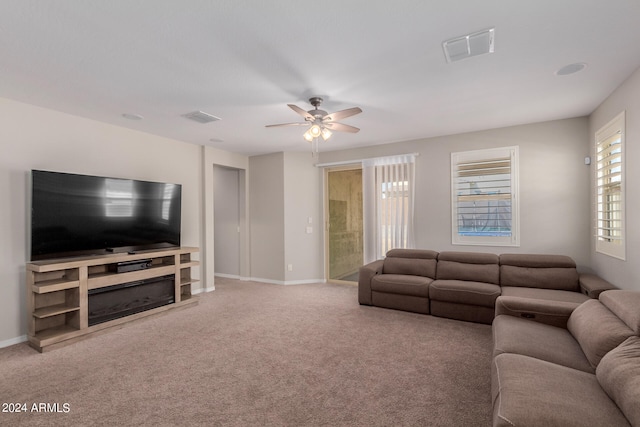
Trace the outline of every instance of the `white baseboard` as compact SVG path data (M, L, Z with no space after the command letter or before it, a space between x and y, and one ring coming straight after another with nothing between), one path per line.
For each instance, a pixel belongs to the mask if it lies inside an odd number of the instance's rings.
M269 279L260 278L252 277L246 277L237 275L233 275L221 273L215 273L216 277L226 278L228 279L244 281L253 281L262 283L282 285L294 285L307 284L322 283L326 283L326 280L322 279L311 279L295 281L281 281Z
M280 281L268 279L258 278L253 277L248 280L262 283L282 285L298 285L309 284L326 283L325 279L311 279L295 281Z
M28 336L25 335L14 338L8 340L0 341L0 348L8 347L12 345L18 344L27 341L27 337Z
M235 275L222 273L214 273L214 276L217 277L225 278L230 279L239 280L240 278L240 276L239 275Z
M203 293L207 293L215 290L215 287L209 287L205 288L202 288L194 290L192 292L193 295L197 295Z

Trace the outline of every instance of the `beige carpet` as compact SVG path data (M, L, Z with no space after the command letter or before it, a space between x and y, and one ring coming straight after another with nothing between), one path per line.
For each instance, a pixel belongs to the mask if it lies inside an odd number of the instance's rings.
M26 403L27 413L0 413L0 426L38 425L93 426L139 425L274 426L490 426L491 422L490 375L491 331L489 326L358 305L356 286L323 284L284 286L216 279L216 291L202 295L198 306L154 318L41 355L23 343L0 350L0 400L4 403ZM60 412L39 413L31 411L34 403L58 404Z

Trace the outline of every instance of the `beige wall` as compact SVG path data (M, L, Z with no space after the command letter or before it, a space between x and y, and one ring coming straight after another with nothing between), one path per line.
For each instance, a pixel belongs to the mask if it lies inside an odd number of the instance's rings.
M250 250L251 265L250 269L251 279L279 283L285 282L285 254L284 193L284 153L275 153L266 155L250 157L249 162L250 175L249 182Z
M416 175L415 226L417 247L437 250L482 251L497 253L517 252L528 253L550 253L565 254L574 258L582 270L588 270L590 258L589 249L589 168L584 165L584 157L589 154L587 118L574 118L505 128L341 151L320 153L320 163L328 163L398 154L417 153ZM450 156L452 152L508 146L520 146L520 190L521 246L517 248L451 245L450 174Z
M638 69L595 110L590 117L589 139L591 155L595 160L595 132L611 120L622 111L626 112L625 164L626 212L626 261L621 260L595 252L595 241L591 238L591 262L595 270L606 279L624 289L640 290L640 224L634 221L640 212L640 168L637 164L640 159L640 69ZM595 234L595 194L594 167L592 163L592 175L590 217L590 235Z
M0 347L19 341L26 333L27 324L25 278L25 264L28 260L27 245L28 213L28 171L38 169L176 183L182 184L182 244L186 246L201 246L201 195L202 191L201 150L198 146L147 134L0 98L0 142L3 153L0 159L0 198L2 205L0 212L0 317Z
M321 171L314 166L314 161L309 152L303 153L279 153L250 157L249 203L251 236L251 278L255 280L281 284L296 284L323 281L321 178ZM307 226L312 227L311 233L307 233ZM291 264L292 270L288 269Z
M298 283L317 282L323 280L324 276L323 267L323 248L322 243L323 229L321 187L322 171L314 166L315 160L308 151L300 153L284 153L284 211L285 219L284 223L285 231L285 283ZM290 264L294 270L287 270ZM311 233L306 233L309 226Z

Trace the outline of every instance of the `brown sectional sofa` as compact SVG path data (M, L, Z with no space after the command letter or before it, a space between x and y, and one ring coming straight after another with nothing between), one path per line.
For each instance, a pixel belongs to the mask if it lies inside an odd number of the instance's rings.
M570 257L559 255L529 254L507 254L499 255L475 252L441 252L419 249L394 249L388 252L384 260L375 261L360 268L359 273L359 304L396 309L468 321L491 324L494 317L496 299L501 295L559 302L571 310L590 298L597 298L601 291L614 288L611 284L592 274L578 274L575 263Z
M493 426L640 426L640 292L610 290L600 294L599 299L590 299L572 310L566 310L566 305L520 297L500 297L497 301L495 318L492 326L494 342L492 372ZM519 316L518 313L538 313L542 307L546 315L556 314L557 319L564 318L565 327L555 326ZM502 301L508 299L506 306Z
M609 283L592 274L579 274L572 258L556 255L500 255L464 252L440 252L407 249L389 251L386 258L360 268L359 303L471 321L492 324L493 346L491 383L493 410L493 425L497 427L528 426L568 427L573 426L640 426L640 292L617 290Z
M371 305L420 313L429 314L429 286L435 278L438 252L428 250L401 249L394 249L389 252L384 260L379 260L360 268L359 275L359 283L364 283L359 289L359 303L366 305Z

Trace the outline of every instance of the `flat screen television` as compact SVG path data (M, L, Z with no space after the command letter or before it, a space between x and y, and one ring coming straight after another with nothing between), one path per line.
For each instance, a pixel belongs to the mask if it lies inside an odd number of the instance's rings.
M175 184L37 170L31 170L31 261L59 258L176 247L180 245L181 217L181 184Z

